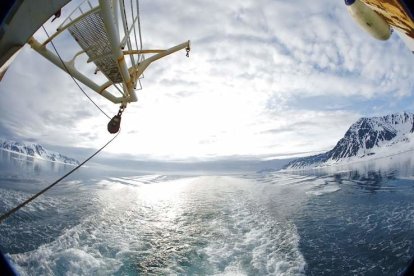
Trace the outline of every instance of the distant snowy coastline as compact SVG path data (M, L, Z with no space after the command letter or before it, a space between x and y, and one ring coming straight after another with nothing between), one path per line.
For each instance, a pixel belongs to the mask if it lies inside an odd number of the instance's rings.
M38 144L32 143L23 143L10 140L0 139L0 150L6 151L14 153L21 155L43 160L53 162L77 166L75 165L79 165L79 161L73 158L68 157L59 153L47 150L42 146Z
M295 170L303 170L317 168L324 168L339 165L349 164L390 157L410 151L414 151L414 113L404 112L387 115L382 117L361 118L353 124L332 150L321 154L296 159L287 164L283 169L284 171Z

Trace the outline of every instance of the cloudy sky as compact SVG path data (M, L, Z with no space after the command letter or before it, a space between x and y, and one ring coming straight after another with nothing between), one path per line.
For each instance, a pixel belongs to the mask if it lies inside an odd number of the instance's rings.
M395 33L388 42L376 41L358 27L349 16L343 1L321 0L315 1L299 0L293 1L275 0L211 1L191 0L162 1L158 0L141 0L141 18L144 48L168 48L190 39L193 47L188 59L183 50L149 66L142 81L143 89L138 92L139 101L128 106L123 116L122 133L110 147L109 152L127 154L135 158L179 160L190 158L245 157L269 158L329 150L341 138L351 124L362 116L374 116L403 111L414 111L414 80L413 75L414 57ZM69 77L29 48L25 47L0 83L0 136L58 146L95 148L102 145L111 137L106 130L107 119L88 101ZM56 46L66 60L73 49L66 35L56 41ZM116 115L117 107L85 89L109 115ZM62 19L70 12L75 3L71 3L63 12ZM44 38L44 33L40 30L36 37ZM48 25L50 31L58 25Z

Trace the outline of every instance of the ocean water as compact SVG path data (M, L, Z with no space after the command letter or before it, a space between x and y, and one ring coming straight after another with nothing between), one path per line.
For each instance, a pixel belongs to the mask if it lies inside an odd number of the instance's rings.
M92 165L75 174L20 211L0 225L0 248L12 262L21 275L395 275L405 267L414 253L414 174L410 163L391 168L364 167L325 172L277 173L278 172L205 175L146 173L102 170ZM65 166L31 159L0 151L0 213L6 211L72 168Z

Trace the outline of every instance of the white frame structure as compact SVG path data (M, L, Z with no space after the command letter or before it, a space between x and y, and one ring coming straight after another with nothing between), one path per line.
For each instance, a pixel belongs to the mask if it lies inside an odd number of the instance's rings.
M121 104L125 107L127 103L138 101L135 91L145 70L152 62L183 49L190 50L190 40L165 50L143 50L140 30L139 11L139 5L138 0L130 0L130 13L128 13L124 2L129 0L99 0L94 6L90 0L85 0L70 14L50 37L43 42L37 41L33 36L27 41L35 51L91 89L115 104ZM83 50L75 54L71 60L65 61L45 47L56 37L66 30L70 32ZM107 79L105 83L98 84L75 68L75 59L83 53L89 56L88 62L94 62L97 66L97 71L101 71ZM97 36L101 41L94 46L86 46L82 44L83 34L93 38ZM120 96L116 96L107 89L113 85L120 92ZM113 68L105 68L106 64L98 61L109 60ZM83 29L78 32L74 31L80 23ZM144 54L154 54L151 56L144 59ZM95 30L90 30L89 26L94 26ZM96 19L99 24L92 23ZM116 76L111 78L109 73ZM116 85L122 85L121 89ZM131 23L128 25L128 18Z

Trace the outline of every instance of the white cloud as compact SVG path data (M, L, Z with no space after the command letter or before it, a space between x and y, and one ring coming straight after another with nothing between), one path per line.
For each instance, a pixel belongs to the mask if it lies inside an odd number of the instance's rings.
M381 107L382 112L394 111L404 102L412 99L414 81L411 76L414 59L397 37L385 43L375 41L360 30L348 15L345 6L340 2L326 0L289 2L268 0L231 2L199 1L141 1L141 17L144 46L156 48L169 47L191 38L192 51L188 60L182 51L150 65L142 81L144 89L138 93L140 102L129 105L123 119L123 133L117 143L111 146L110 151L164 158L177 158L234 155L271 155L327 149L333 145L359 116L379 111L375 102L384 99L394 99ZM7 101L1 101L2 123L18 135L37 139L49 144L60 143L76 146L95 146L108 140L106 133L106 121L83 96L69 78L27 48L16 61L0 87L0 93L7 95ZM116 112L117 107L94 95L94 99L107 111ZM66 58L74 46L66 46L65 37L57 45ZM359 101L372 104L362 107Z

